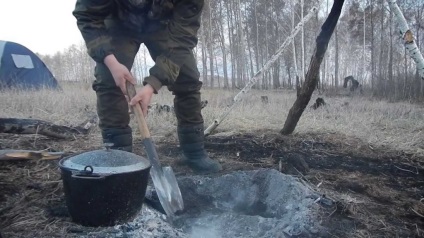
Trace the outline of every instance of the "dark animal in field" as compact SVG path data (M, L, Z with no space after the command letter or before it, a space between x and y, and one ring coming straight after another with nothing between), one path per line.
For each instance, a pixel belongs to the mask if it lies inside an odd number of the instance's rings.
M261 96L261 102L265 104L267 104L269 101L268 96Z
M362 86L356 79L355 80L353 76L349 76L344 78L344 82L343 87L346 88L347 88L349 81L351 82L350 91L350 92L354 92L355 90L359 89L361 94L362 94Z
M201 107L202 109L206 107L208 103L208 100L203 100L205 101L201 101Z
M156 103L154 103L150 105L149 104L148 109L149 113L156 113L158 114L164 112L168 113L170 112L174 112L174 106L172 105L163 105Z
M316 102L310 107L313 108L315 110L322 106L325 106L326 104L323 98L318 97L316 100Z

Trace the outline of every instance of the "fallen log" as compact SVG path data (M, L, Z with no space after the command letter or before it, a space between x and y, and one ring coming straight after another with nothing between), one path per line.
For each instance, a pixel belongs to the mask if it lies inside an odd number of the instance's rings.
M83 135L87 134L95 123L88 124L88 123L84 126L71 127L58 125L45 121L34 119L5 118L0 118L0 133L25 134L38 134L50 137L61 139L74 139L76 135Z
M27 160L53 160L61 158L64 154L64 152L54 152L42 151L20 150L0 150L0 161L6 161Z

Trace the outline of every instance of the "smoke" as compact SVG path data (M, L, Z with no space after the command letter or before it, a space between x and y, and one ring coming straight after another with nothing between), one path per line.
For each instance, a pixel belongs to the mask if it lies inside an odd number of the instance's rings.
M196 226L193 226L191 231L188 236L191 238L219 238L223 236L218 232L218 228L215 226L211 226L205 227L194 225Z

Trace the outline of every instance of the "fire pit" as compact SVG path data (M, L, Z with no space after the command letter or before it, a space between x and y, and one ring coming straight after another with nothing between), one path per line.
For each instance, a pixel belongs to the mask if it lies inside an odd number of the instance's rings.
M186 233L194 237L201 234L205 237L279 237L302 235L309 235L314 236L321 231L316 217L319 205L315 204L313 198L317 196L292 176L284 175L275 170L267 169L253 171L237 172L214 178L200 177L188 177L180 180L183 195L185 199L186 213L175 222Z
M216 177L192 176L178 178L181 191L183 195L186 211L175 220L172 225L167 222L164 215L146 205L141 214L132 222L114 227L114 237L201 237L205 238L236 237L250 238L257 237L316 237L321 235L324 230L320 226L318 217L320 205L314 202L318 195L305 186L294 177L282 174L276 170L268 169L262 169L253 171L241 171Z

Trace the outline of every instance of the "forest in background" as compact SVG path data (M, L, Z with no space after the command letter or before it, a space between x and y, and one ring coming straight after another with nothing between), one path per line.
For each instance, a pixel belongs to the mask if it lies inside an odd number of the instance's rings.
M288 37L293 29L312 7L318 7L318 12L305 25L302 31L297 34L294 41L272 67L255 86L256 89L294 89L302 80L308 69L310 59L313 53L316 37L331 7L332 1L302 0L285 1L281 0L260 1L256 0L206 0L202 18L202 25L199 31L199 42L195 51L202 80L205 88L216 88L233 89L242 88L249 80L270 58ZM407 55L394 17L390 10L386 0L347 0L341 17L331 40L321 68L319 87L320 91L330 91L349 90L342 87L344 78L351 75L361 83L364 90L367 94L392 101L402 100L413 101L420 101L424 99L424 82L418 78L415 62ZM87 54L84 43L80 42L52 55L39 55L59 81L91 82L94 78L94 63ZM406 0L398 0L398 4L415 36L416 42L422 53L424 37L424 1ZM146 49L142 46L137 56L132 70L138 81L146 76L153 63Z

